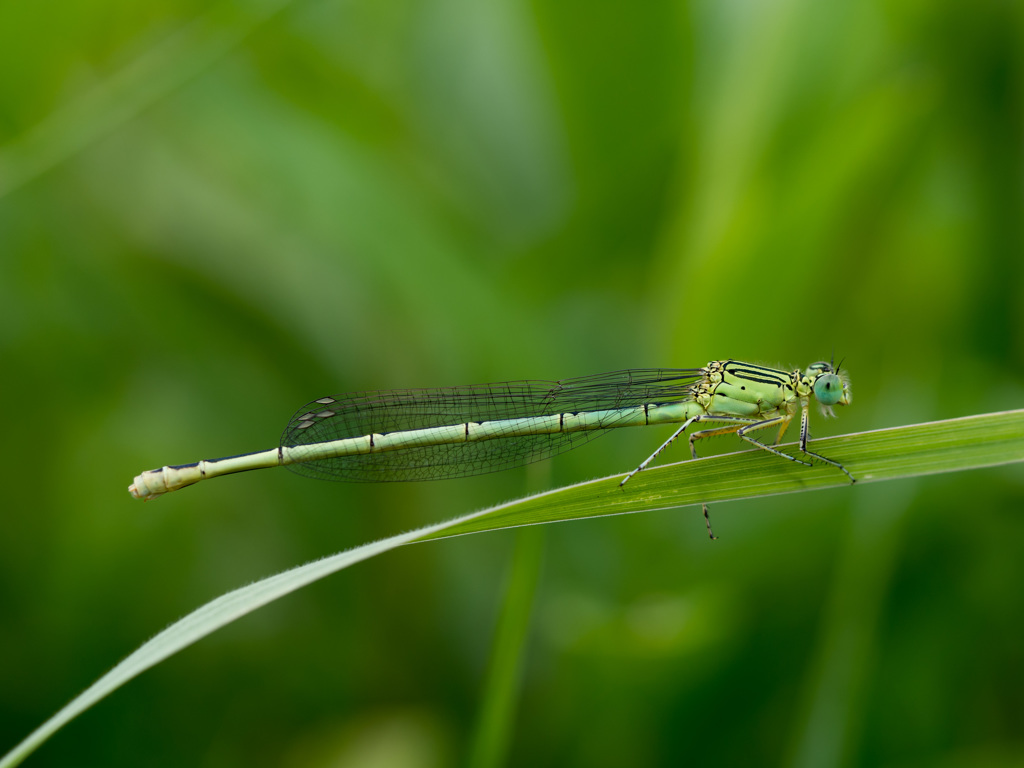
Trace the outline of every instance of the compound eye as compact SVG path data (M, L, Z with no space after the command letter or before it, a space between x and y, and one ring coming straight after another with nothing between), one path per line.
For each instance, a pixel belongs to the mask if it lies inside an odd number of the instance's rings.
M833 373L821 374L816 380L813 386L815 397L822 405L828 406L835 405L842 398L843 392L843 387L842 382L839 376Z

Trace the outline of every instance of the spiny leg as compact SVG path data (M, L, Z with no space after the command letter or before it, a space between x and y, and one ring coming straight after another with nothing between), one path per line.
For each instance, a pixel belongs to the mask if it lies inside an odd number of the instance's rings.
M809 421L807 408L805 408L802 415L801 422L800 449L803 453L818 459L841 470L851 480L851 484L857 482L851 473L840 463L815 452L808 450L806 446L809 438Z
M685 422L657 450L621 481L620 487L624 486L627 481L638 472L644 469L669 445L674 441L692 424L702 420L709 420L713 421L722 420L721 417L715 417L704 414L698 414ZM713 540L717 539L713 532L710 522L707 505L702 503L703 512L709 537ZM692 434L690 440L691 453L694 459L698 458L693 444L694 436ZM707 430L695 434L716 433L723 430ZM733 431L739 427L730 426L723 431ZM742 422L750 422L745 418Z
M644 469L668 446L693 423L700 420L705 415L699 414L696 416L692 417L684 422L671 436L668 440L663 443L659 448L636 468L626 475L626 476L620 483L620 487L624 486L633 476Z
M745 425L753 422L749 419L742 419L739 423L730 425L725 427L721 427L699 431L691 434L689 440L692 457L695 459L698 458L695 445L697 440L723 435L736 432ZM727 418L725 417L709 417L709 420L717 420Z
M746 425L752 424L755 420L741 417L715 416L707 416L703 419L707 421L729 422L728 426L699 431L691 434L689 440L692 458L697 460L696 441L702 439L736 432ZM718 538L713 533L710 521L707 503L702 503L702 509L710 539L714 540Z
M773 447L759 441L755 438L747 435L746 432L764 429L780 423L780 433L784 431L792 417L788 415L771 418L748 425L737 430L738 436L755 446L770 453L805 466L812 466L812 464L785 453Z
M773 445L779 445L781 442L783 437L786 432L791 421L791 418L786 418L780 426L780 428Z
M692 424L700 421L737 422L728 427L720 429L705 430L694 434L690 436L691 452L693 458L697 458L693 442L695 438L711 436L715 434L723 434L735 431L744 425L755 423L753 419L738 417L715 416L706 414L698 414L685 421L659 448L626 476L620 483L620 487L640 471L646 468L658 455L681 435Z

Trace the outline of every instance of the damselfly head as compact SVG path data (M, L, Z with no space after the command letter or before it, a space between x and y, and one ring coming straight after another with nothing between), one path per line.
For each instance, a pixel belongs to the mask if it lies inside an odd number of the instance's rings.
M808 367L806 374L813 382L813 389L814 395L821 405L823 413L827 416L833 416L831 407L835 405L849 405L852 400L849 378L845 371L839 372L834 370L831 363L819 362Z
M839 376L833 373L823 373L818 375L813 386L815 397L823 406L832 406L840 403L843 395L843 387Z

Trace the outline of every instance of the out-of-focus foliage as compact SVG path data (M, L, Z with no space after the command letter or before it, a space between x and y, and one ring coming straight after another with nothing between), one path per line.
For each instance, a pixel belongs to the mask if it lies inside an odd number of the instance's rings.
M0 368L5 408L0 460L0 751L4 751L152 633L211 597L287 566L524 493L525 471L436 484L353 486L309 482L282 470L228 477L143 506L125 487L140 469L271 447L295 407L329 391L572 376L630 366L689 366L732 356L800 367L835 352L853 376L854 404L815 431L828 434L1018 407L1024 400L1023 10L1011 2L700 1L690 3L337 1L131 2L0 4ZM1017 765L1024 754L1024 602L1019 589L1024 532L1024 476L1005 469L718 506L714 544L694 509L557 525L548 531L508 760L515 765ZM255 614L144 675L56 735L29 765L447 765L465 759L477 717L514 534L496 533L416 546L358 567ZM631 468L664 436L656 430L607 438L551 463L550 486Z

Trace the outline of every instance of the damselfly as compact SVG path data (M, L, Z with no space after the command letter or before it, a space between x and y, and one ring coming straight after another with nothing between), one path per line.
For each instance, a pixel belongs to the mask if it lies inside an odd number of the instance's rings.
M833 466L855 479L841 464L808 449L810 400L817 399L825 415L832 415L831 406L851 403L849 377L829 362L816 362L803 371L785 371L733 360L715 361L700 369L635 369L559 381L519 381L447 388L370 391L323 397L305 405L289 422L276 449L145 471L128 489L135 498L149 499L211 477L279 465L313 478L355 482L432 480L482 474L528 464L567 451L615 428L668 424L681 424L668 440L620 482L620 487L650 463L692 424L705 423L717 425L690 434L691 457L697 458L696 441L732 432L760 449L799 464L810 465L814 458ZM804 459L775 449L798 410L801 415L799 447ZM758 440L752 434L777 425L778 433L772 446ZM713 538L706 504L703 508L709 535Z

